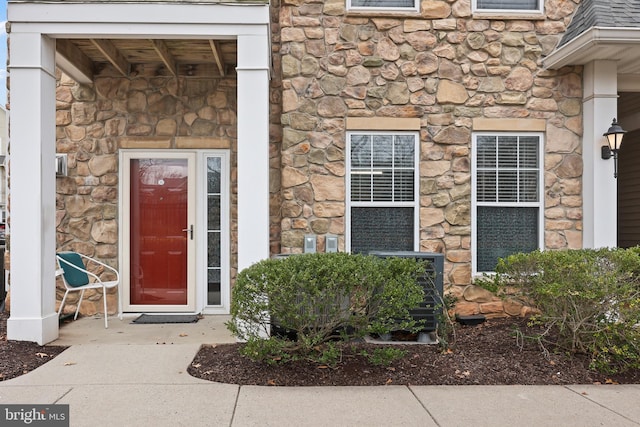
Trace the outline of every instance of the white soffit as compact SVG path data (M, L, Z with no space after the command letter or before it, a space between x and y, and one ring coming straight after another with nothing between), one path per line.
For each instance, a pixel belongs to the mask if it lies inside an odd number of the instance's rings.
M571 65L582 65L595 60L607 60L617 62L619 74L633 74L640 73L640 28L609 28L593 27L554 51L543 60L546 69L556 69Z

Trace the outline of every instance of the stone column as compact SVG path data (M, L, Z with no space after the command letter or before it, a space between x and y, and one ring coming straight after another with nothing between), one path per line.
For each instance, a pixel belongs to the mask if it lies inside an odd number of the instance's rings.
M58 338L58 318L55 309L55 185L55 116L56 112L55 93L55 41L37 33L12 32L10 39L10 95L11 99L10 120L10 171L11 175L10 234L11 278L10 282L11 298L11 315L7 324L9 340L36 341L42 345Z
M605 160L601 159L601 146L607 144L606 140L603 135L611 125L613 117L617 117L617 64L613 61L598 60L585 65L584 72L584 91L583 95L584 113L583 157L584 164L583 179L583 247L588 248L613 247L617 246L617 182L614 176L614 164L613 159Z
M269 97L269 49L268 34L262 35L242 35L238 37L237 94L238 150L237 158L238 178L238 272L258 261L269 257Z

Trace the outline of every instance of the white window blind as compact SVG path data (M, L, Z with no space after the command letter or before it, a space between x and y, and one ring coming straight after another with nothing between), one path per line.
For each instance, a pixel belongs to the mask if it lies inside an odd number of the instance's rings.
M529 11L536 11L540 10L540 0L476 0L476 9L481 10L500 10Z
M348 8L353 9L392 9L401 10L418 10L418 5L417 0L352 0L348 1Z
M387 201L391 202L414 201L414 187L415 139L413 135L351 135L351 201L366 202Z
M538 155L539 137L515 136L487 136L483 135L477 137L477 202L538 202L540 197L538 193L540 172Z

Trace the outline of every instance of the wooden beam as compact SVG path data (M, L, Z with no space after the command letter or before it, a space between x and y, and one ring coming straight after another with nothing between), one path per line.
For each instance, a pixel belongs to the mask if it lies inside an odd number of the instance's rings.
M177 70L176 63L173 57L169 51L165 43L161 40L149 40L152 44L153 48L160 57L162 61L173 76L176 77L177 75Z
M213 55L219 72L221 76L225 76L226 74L225 69L225 65L222 58L222 54L220 49L219 44L216 40L209 40Z
M68 40L56 39L56 65L66 74L71 78L76 81L83 84L88 84L92 83L94 75L94 64L78 47Z
M106 58L123 76L128 77L129 75L130 65L124 57L113 44L113 43L108 40L98 39L91 39L91 41L94 45Z

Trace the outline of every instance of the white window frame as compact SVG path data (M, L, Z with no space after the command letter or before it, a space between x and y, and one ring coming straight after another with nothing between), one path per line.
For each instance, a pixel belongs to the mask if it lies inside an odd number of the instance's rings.
M346 134L346 157L345 161L346 167L346 181L345 200L346 204L345 223L345 248L347 252L351 252L351 207L413 207L414 210L413 239L414 244L413 251L419 251L419 222L420 190L419 186L420 178L419 166L420 154L420 136L418 132L412 131L348 131ZM410 135L414 137L415 148L414 153L414 200L411 202L351 202L351 135L390 135L394 136L403 135Z
M477 220L477 206L498 207L537 207L539 211L538 218L538 248L543 251L544 245L544 173L544 134L540 132L474 132L472 138L472 215L471 227L472 241L472 275L475 276L485 273L492 273L477 270L477 231L478 227ZM478 169L477 162L478 136L535 136L539 138L538 145L538 202L478 202L477 197L477 175Z
M472 0L472 13L478 13L495 14L516 15L529 14L527 15L536 14L543 14L544 10L544 0L538 0L538 7L535 9L486 9L478 7L478 0Z
M413 0L413 7L372 7L354 6L352 3L353 0L346 0L347 11L365 11L369 12L380 11L389 12L387 11L396 12L420 12L420 0Z

